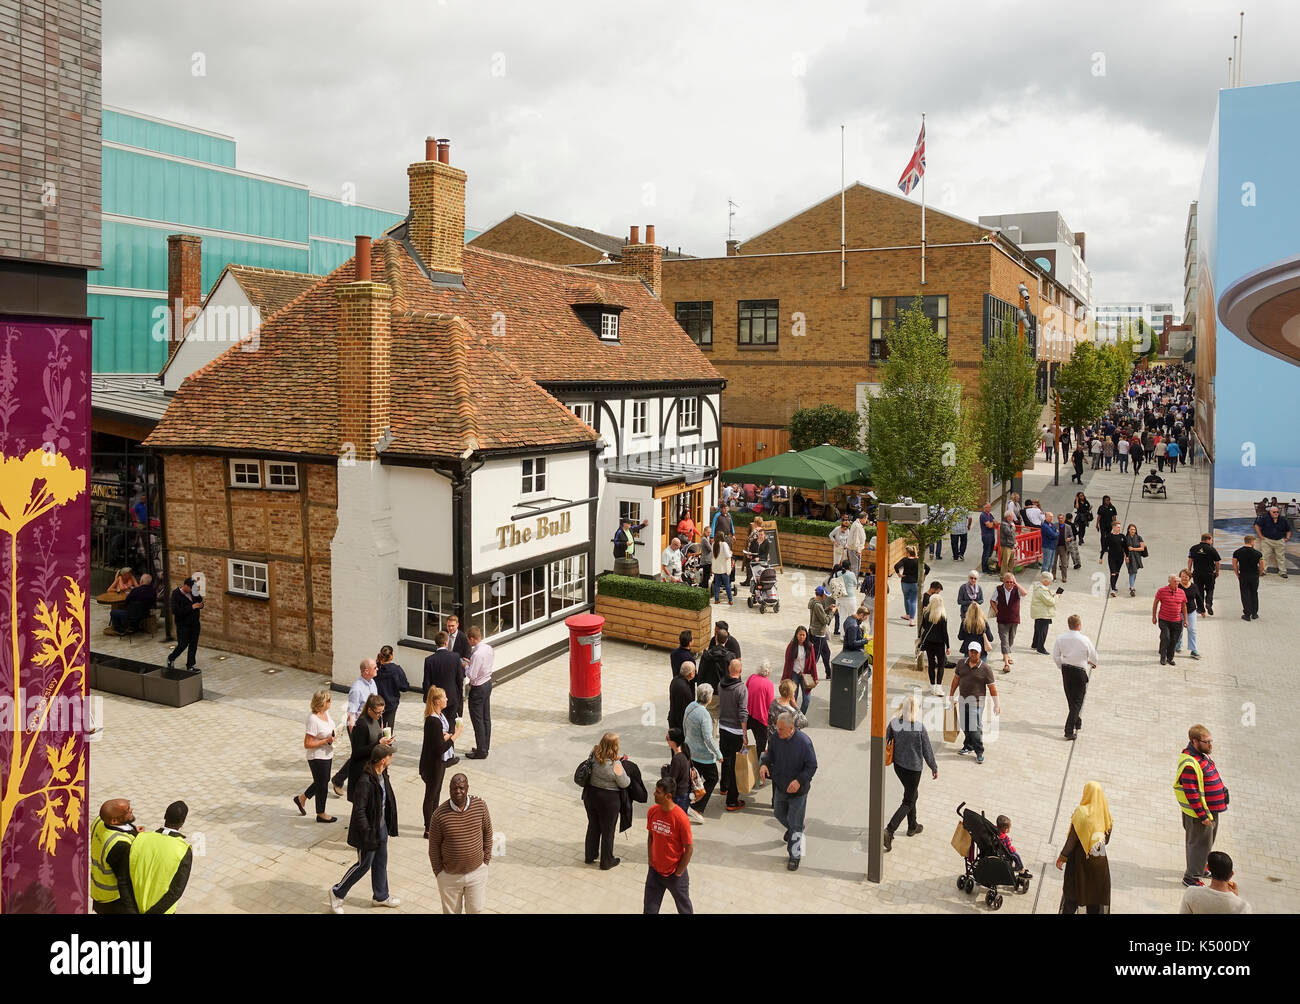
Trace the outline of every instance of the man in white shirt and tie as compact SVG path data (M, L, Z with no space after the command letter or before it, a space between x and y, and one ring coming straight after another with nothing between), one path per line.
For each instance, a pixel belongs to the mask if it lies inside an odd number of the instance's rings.
M474 733L475 748L466 755L470 759L487 759L489 751L491 727L490 716L490 700L494 662L493 648L482 640L482 630L476 624L468 629L467 635L471 650L466 683L469 687L468 704L469 714Z
M1054 661L1061 670L1065 693L1069 709L1064 732L1066 740L1074 740L1081 725L1080 713L1085 697L1089 677L1088 668L1095 668L1098 660L1096 649L1090 639L1081 632L1082 621L1079 615L1073 614L1068 617L1068 630L1058 637L1052 653Z

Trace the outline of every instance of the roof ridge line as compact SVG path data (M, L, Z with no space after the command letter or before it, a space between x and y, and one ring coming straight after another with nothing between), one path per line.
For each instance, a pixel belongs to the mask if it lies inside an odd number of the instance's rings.
M478 254L508 261L513 261L528 265L568 274L584 274L590 276L587 266L575 265L562 265L531 258L467 244L464 249ZM609 274L606 278L615 279L625 282L640 282L639 277L616 274ZM595 274L606 276L604 272ZM606 264L619 264L614 261ZM588 263L592 265L599 263Z

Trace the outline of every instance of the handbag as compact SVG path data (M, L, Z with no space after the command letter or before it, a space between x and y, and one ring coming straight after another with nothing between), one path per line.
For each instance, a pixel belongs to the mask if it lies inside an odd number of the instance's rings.
M807 690L813 689L816 683L815 677L810 673L801 673L801 679L804 689Z
M705 795L705 786L699 771L692 765L690 772L690 776L691 794L690 799L692 803L700 801Z
M885 748L885 765L889 766L893 764L894 760L895 741L892 737L887 740Z
M594 756L589 756L582 761L575 770L573 779L575 784L584 788L588 785L592 771L594 762Z

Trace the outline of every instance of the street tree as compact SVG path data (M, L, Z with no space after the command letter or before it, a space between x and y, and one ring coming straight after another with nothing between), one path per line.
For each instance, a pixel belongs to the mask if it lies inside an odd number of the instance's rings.
M1006 320L1001 332L992 337L985 348L979 383L980 393L976 424L976 443L978 457L1000 488L998 511L1002 508L1011 480L1032 461L1038 441L1042 408L1036 394L1037 366L1023 337L1017 333L1011 321Z
M1066 428L1081 429L1098 419L1111 399L1107 374L1101 358L1099 348L1090 341L1076 343L1070 359L1062 365L1057 375L1056 390L1060 397L1061 425Z
M827 402L813 407L798 409L791 417L790 423L791 447L795 450L805 450L825 443L855 451L860 449L861 417L855 410L842 408Z
M880 392L867 402L868 440L874 486L882 503L906 497L941 510L929 522L909 528L922 558L929 544L947 535L954 509L972 507L979 495L974 469L976 462L969 407L962 407L960 386L943 337L936 332L918 297L885 332L887 355L880 368Z

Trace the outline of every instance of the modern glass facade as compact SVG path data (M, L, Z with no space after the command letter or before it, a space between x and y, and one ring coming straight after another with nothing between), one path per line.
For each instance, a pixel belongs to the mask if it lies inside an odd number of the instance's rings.
M234 138L116 108L104 108L102 138L102 209L103 269L90 275L88 313L94 320L93 369L100 373L156 372L167 359L167 342L154 331L166 307L168 234L182 232L196 234L202 239L202 292L206 295L228 262L326 275L351 256L356 233L378 234L403 218L406 213L344 203L341 199L310 192L306 185L239 171L236 167Z

